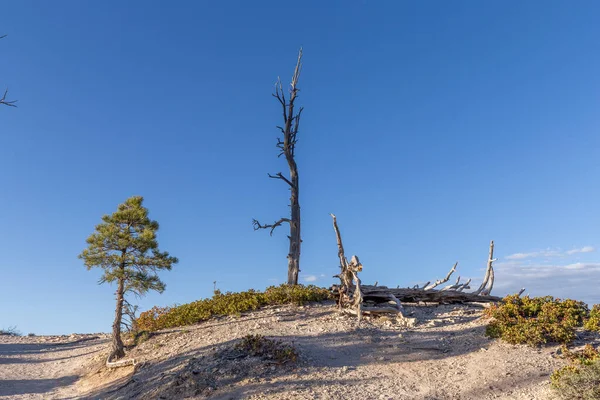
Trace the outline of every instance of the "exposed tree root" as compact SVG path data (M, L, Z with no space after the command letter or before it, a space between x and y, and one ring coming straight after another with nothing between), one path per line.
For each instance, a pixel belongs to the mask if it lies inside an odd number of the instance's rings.
M135 359L130 359L120 360L112 362L110 360L110 356L109 356L106 361L106 367L109 368L116 368L123 367L131 365L135 366L137 363Z

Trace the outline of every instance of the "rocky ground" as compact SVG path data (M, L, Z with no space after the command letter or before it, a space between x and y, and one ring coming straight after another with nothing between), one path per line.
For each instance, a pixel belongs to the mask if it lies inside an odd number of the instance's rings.
M358 329L355 317L339 314L331 303L301 307L291 306L266 309L238 317L226 317L193 326L162 331L129 351L128 356L136 359L137 365L109 370L103 367L109 339L102 335L49 338L29 337L16 338L0 337L0 399L345 399L553 399L548 376L565 362L556 355L558 345L537 349L524 346L514 346L487 339L484 335L486 321L481 318L483 305L405 306L408 319L366 318ZM298 351L299 361L287 364L259 357L247 357L235 351L235 344L247 334L259 334L293 345Z

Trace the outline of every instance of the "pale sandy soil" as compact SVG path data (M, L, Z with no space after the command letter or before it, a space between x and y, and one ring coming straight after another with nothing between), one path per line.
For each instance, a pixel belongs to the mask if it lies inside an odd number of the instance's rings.
M381 319L366 320L358 330L354 317L339 315L330 303L303 307L293 306L267 309L234 318L227 317L194 326L163 331L130 351L128 355L139 361L136 366L107 371L102 367L108 344L106 337L57 346L53 343L39 343L41 338L0 338L0 399L343 399L517 399L540 400L553 399L548 376L565 363L556 355L557 345L538 349L522 346L512 346L484 338L486 320L481 320L482 305L426 307L405 307L416 321ZM246 334L260 334L292 344L299 350L301 360L294 366L285 366L252 357L242 358L230 357L232 347ZM62 343L78 339L62 338Z
M75 384L79 378L84 365L89 363L90 357L105 350L108 339L105 335L72 335L70 336L20 337L0 336L0 399L60 399L77 398L79 391Z

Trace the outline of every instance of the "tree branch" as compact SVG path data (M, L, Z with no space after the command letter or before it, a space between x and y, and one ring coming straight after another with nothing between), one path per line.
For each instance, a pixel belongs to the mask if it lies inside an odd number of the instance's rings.
M260 222L255 219L253 219L253 226L255 231L261 229L269 229L270 227L270 235L272 236L274 229L282 225L283 222L291 223L291 220L287 218L281 218L281 219L272 224L267 224L263 225L259 223Z
M422 290L430 290L438 286L443 283L447 282L450 278L452 274L456 271L456 269L458 262L456 262L444 279L438 280L437 280L431 285L425 285Z
M283 176L281 172L279 172L275 175L268 174L269 178L278 179L280 179L286 182L290 187L294 187L293 183Z
M16 107L16 104L14 104L16 101L17 100L11 101L6 100L8 89L6 89L3 96L0 100L0 104L2 104L13 107ZM0 35L0 39L4 38L7 36L5 35Z
M8 90L5 90L4 94L0 100L0 104L2 104L13 107L16 107L16 100L10 101L6 100Z

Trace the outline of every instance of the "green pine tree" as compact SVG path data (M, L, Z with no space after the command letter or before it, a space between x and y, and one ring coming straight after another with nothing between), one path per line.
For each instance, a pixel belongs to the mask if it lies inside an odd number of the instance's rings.
M159 228L159 223L148 218L148 209L142 206L143 196L133 196L118 206L118 210L111 215L102 216L102 223L96 226L95 232L87 239L88 246L78 257L83 260L88 270L95 267L102 268L105 272L98 283L117 283L115 318L112 327L112 347L109 360L124 357L124 350L121 338L121 325L123 313L125 293L134 293L140 297L152 289L162 293L165 289L165 285L157 275L158 270L169 270L178 262L177 258L170 256L168 252L159 252L156 234Z

